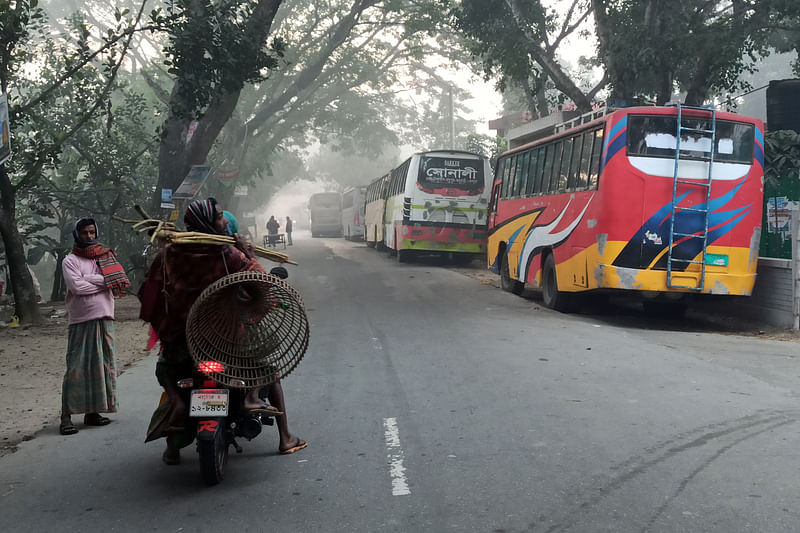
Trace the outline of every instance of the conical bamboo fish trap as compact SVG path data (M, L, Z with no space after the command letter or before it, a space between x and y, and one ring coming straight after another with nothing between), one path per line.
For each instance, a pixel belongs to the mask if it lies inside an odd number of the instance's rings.
M272 275L261 272L240 272L225 276L204 290L192 307L187 320L186 333L189 350L196 364L216 362L223 366L208 374L212 379L231 387L248 389L266 385L286 376L296 367L306 352L309 338L309 323L300 295L287 283Z

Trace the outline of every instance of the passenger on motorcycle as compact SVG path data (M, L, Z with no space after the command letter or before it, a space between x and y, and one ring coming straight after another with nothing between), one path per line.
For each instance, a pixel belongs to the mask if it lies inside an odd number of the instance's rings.
M206 287L230 273L248 271L265 272L253 255L253 246L236 234L236 245L167 244L153 261L140 291L142 304L140 318L150 323L161 341L162 347L155 373L167 396L167 405L159 408L152 418L146 441L166 436L167 446L162 458L166 464L178 464L180 460L179 449L192 443L193 433L187 426L187 402L177 384L178 380L192 376L194 365L187 346L185 332L188 315L192 305ZM289 430L282 388L278 381L268 387L267 396L272 406L265 405L258 396L258 389L250 390L244 402L244 409L266 409L284 413L276 417L280 437L279 453L292 453L307 446L306 442L291 434ZM227 222L219 205L214 199L192 202L185 211L184 222L188 231L225 235Z

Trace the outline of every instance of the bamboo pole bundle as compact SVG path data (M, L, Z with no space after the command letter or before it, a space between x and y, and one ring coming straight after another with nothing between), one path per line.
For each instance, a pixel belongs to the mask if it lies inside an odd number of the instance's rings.
M199 244L222 245L236 245L236 239L230 236L192 232L180 232L173 223L151 218L139 221L121 218L114 215L113 219L125 223L132 224L132 228L139 233L147 233L151 235L150 242L153 243L157 240L174 244ZM254 246L255 255L275 262L282 263L297 264L290 260L288 255L258 246Z

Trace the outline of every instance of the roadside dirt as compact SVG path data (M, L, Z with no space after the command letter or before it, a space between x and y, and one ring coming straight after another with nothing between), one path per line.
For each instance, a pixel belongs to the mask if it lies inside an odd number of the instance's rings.
M21 441L30 440L43 428L58 424L61 404L61 387L65 365L67 334L66 314L63 303L43 304L41 308L46 319L45 324L39 327L0 328L0 457L14 452ZM116 301L115 339L118 374L122 374L131 364L147 355L145 349L148 336L148 329L145 323L138 319L139 303L135 297L127 296ZM9 320L10 309L0 313L0 319Z

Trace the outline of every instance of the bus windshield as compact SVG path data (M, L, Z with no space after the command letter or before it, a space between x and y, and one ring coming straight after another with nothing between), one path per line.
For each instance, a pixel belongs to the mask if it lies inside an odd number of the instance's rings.
M628 130L628 156L675 158L677 118L673 116L638 116L634 115L629 117ZM714 161L752 164L754 145L754 129L753 124L716 120L716 145L714 149ZM680 159L709 159L712 146L711 121L707 118L682 117L682 126L690 131L682 132L680 140Z
M449 194L445 191L450 189L471 194L478 194L483 191L485 185L483 167L483 161L479 159L460 159L430 156L421 156L417 182L422 190L429 193Z
M310 200L310 205L312 209L340 209L340 198L338 193L319 193L312 196Z

